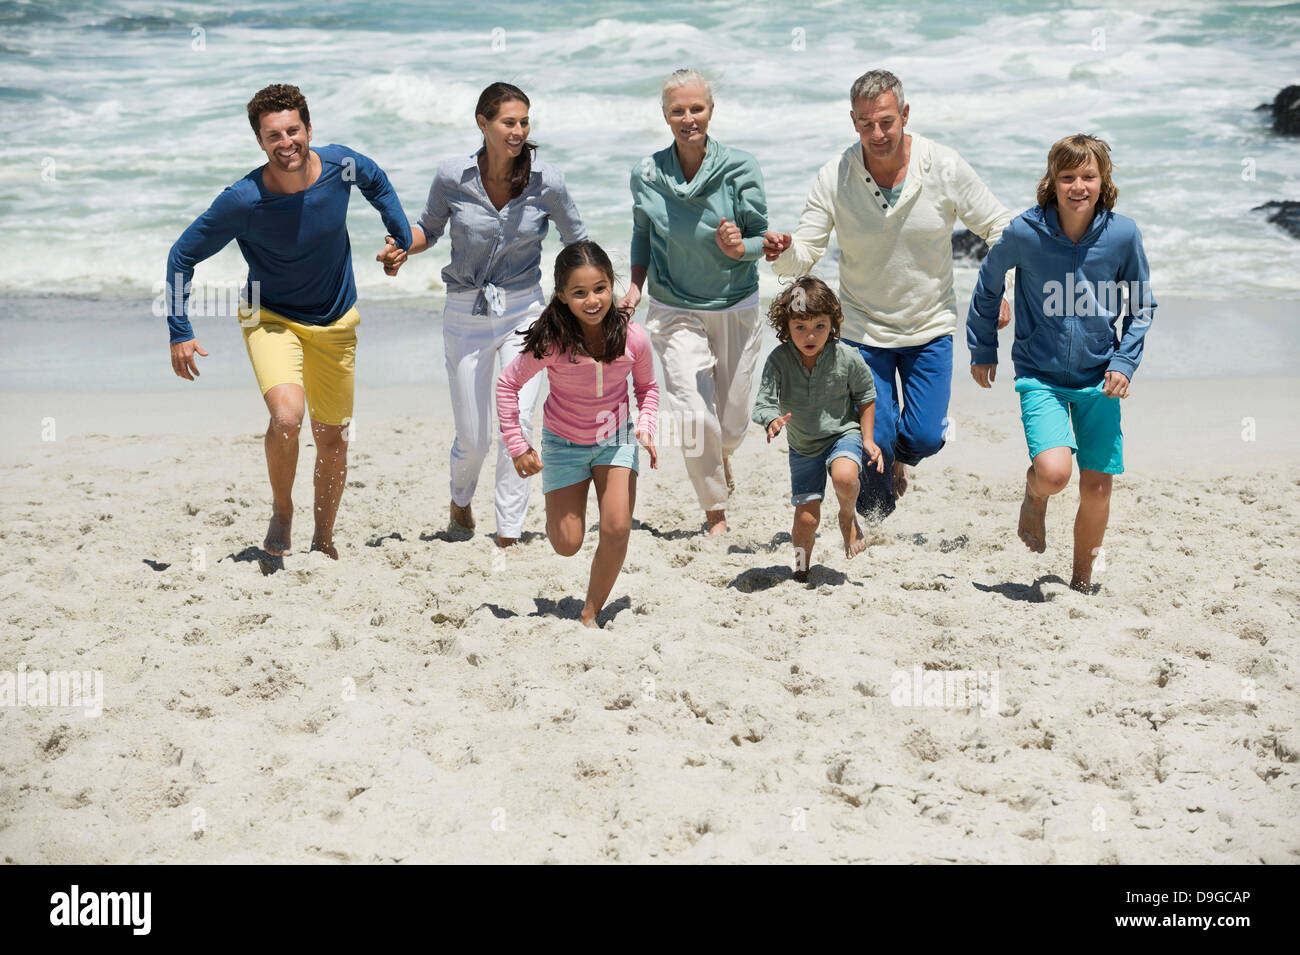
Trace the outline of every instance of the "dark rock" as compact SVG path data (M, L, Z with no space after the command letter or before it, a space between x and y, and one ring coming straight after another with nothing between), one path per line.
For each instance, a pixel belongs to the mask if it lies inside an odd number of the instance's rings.
M972 265L977 264L984 259L988 252L988 246L981 237L966 228L952 234L952 252L954 261L967 263Z
M1256 207L1251 211L1265 211L1267 215L1267 221L1276 225L1288 233L1294 238L1300 239L1300 201L1279 201L1275 200Z
M1291 85L1283 89L1278 93L1270 107L1273 115L1273 131L1280 134L1296 136L1300 134L1300 85Z

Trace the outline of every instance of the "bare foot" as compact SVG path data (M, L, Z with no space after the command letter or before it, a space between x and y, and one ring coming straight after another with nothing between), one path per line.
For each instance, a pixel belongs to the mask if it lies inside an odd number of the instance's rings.
M1032 552L1045 553L1046 541L1045 518L1047 506L1047 499L1034 497L1026 484L1025 496L1021 506L1018 531L1018 536Z
M498 535L496 541L498 547L504 549L512 546L518 542L519 538L511 537L505 537Z
M580 615L580 622L586 627L596 629L600 628L596 620L598 613L585 605Z
M846 558L851 559L860 553L865 549L865 541L855 515L851 512L847 513L841 512L839 522L845 545Z
M450 505L450 520L452 524L467 530L473 531L475 527L475 523L472 511L472 505L468 505L461 507L452 502Z
M801 570L797 569L792 572L792 578L795 582L803 584L807 583L809 571L806 569Z
M335 560L339 560L339 555L334 545L330 542L313 541L311 547L311 551L318 551L323 553L328 557Z
M725 514L725 510L711 510L706 512L706 524L708 532L712 537L726 532L727 528Z
M1073 577L1070 586L1072 590L1088 595L1093 595L1093 586L1090 579L1090 575L1081 575L1076 572Z
M906 466L900 462L895 461L893 467L893 487L895 498L900 500L904 495L908 488L908 482Z
M290 533L292 518L292 514L283 518L276 516L274 512L269 524L262 548L272 556L286 556L291 553L290 544Z
M731 468L729 456L723 456L723 465L726 485L729 493L734 493L735 489L735 483L733 474Z

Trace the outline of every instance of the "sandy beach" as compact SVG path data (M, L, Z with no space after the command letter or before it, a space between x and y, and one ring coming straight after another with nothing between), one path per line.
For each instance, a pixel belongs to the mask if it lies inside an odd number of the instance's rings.
M976 389L958 360L952 408L957 431L947 448L916 471L898 513L868 532L869 551L846 562L828 505L807 587L792 582L785 439L767 447L757 426L735 459L739 487L724 540L703 536L678 448L663 446L659 471L643 468L629 555L597 632L577 624L595 534L576 558L558 558L542 535L541 488L536 486L524 543L506 556L493 545L489 472L474 502L481 533L465 542L444 534L450 413L438 388L362 388L348 485L336 534L342 561L308 553L312 448L300 459L294 553L267 577L248 549L261 540L269 507L261 442L266 417L254 388L133 393L4 393L0 574L0 671L100 671L103 715L50 705L0 706L0 859L22 863L269 862L685 862L1294 863L1298 856L1296 630L1300 615L1300 436L1288 414L1300 401L1300 379L1137 380L1124 408L1128 472L1116 481L1099 592L1087 597L1067 589L1075 489L1052 499L1047 554L1031 555L1014 536L1026 456L1009 372L991 393ZM980 679L985 695L952 702L909 689L942 674Z

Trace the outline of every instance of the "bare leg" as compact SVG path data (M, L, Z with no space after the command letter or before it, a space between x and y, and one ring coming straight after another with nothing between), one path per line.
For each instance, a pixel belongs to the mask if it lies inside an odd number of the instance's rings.
M794 548L795 564L793 579L799 582L806 582L811 561L811 556L817 530L820 524L820 500L815 500L810 502L796 506L791 536Z
M271 416L264 440L265 451L273 499L273 512L262 547L272 556L283 556L290 553L290 535L293 513L292 492L299 449L299 435L305 411L305 401L303 388L294 384L281 384L270 388L263 396Z
M1075 539L1071 588L1088 594L1091 589L1091 577L1094 559L1101 546L1108 521L1113 475L1102 472L1080 469L1080 501L1074 529Z
M726 484L729 494L735 492L735 483L733 473L731 469L730 456L724 454L723 459L723 465Z
M1040 452L1034 459L1026 475L1026 492L1021 506L1018 533L1019 537L1032 552L1043 553L1046 548L1046 536L1045 519L1048 498L1068 485L1072 467L1071 450L1067 447L1056 447Z
M865 542L856 517L855 506L860 487L858 464L851 458L837 458L831 464L831 479L840 505L839 524L844 541L846 558L851 559L865 549Z
M725 514L725 510L720 509L716 510L710 510L705 512L705 521L708 531L711 536L725 533L727 529Z
M586 509L590 479L550 491L545 496L547 535L556 553L562 556L571 556L577 553L583 542L586 523Z
M333 532L339 506L346 483L348 443L345 439L346 425L324 425L313 419L311 425L316 444L316 461L314 473L315 525L311 550L320 551L333 559L338 559L338 554L333 542Z
M580 621L587 627L597 627L596 618L603 607L623 566L627 551L635 498L637 473L629 468L612 466L597 466L592 469L600 513L599 542L592 561L588 590Z

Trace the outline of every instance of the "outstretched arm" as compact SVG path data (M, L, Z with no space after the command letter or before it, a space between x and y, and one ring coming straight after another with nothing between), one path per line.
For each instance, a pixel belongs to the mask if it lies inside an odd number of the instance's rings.
M773 271L780 277L797 277L808 273L825 253L835 224L831 194L831 174L824 169L819 174L807 199L797 227L793 233L766 232L763 248L766 259L772 263Z
M206 211L191 224L170 248L164 285L170 342L170 357L174 374L189 381L199 375L195 355L207 357L195 337L188 318L188 302L195 265L218 252L245 230L249 208L240 198L237 186L231 186L222 192Z

